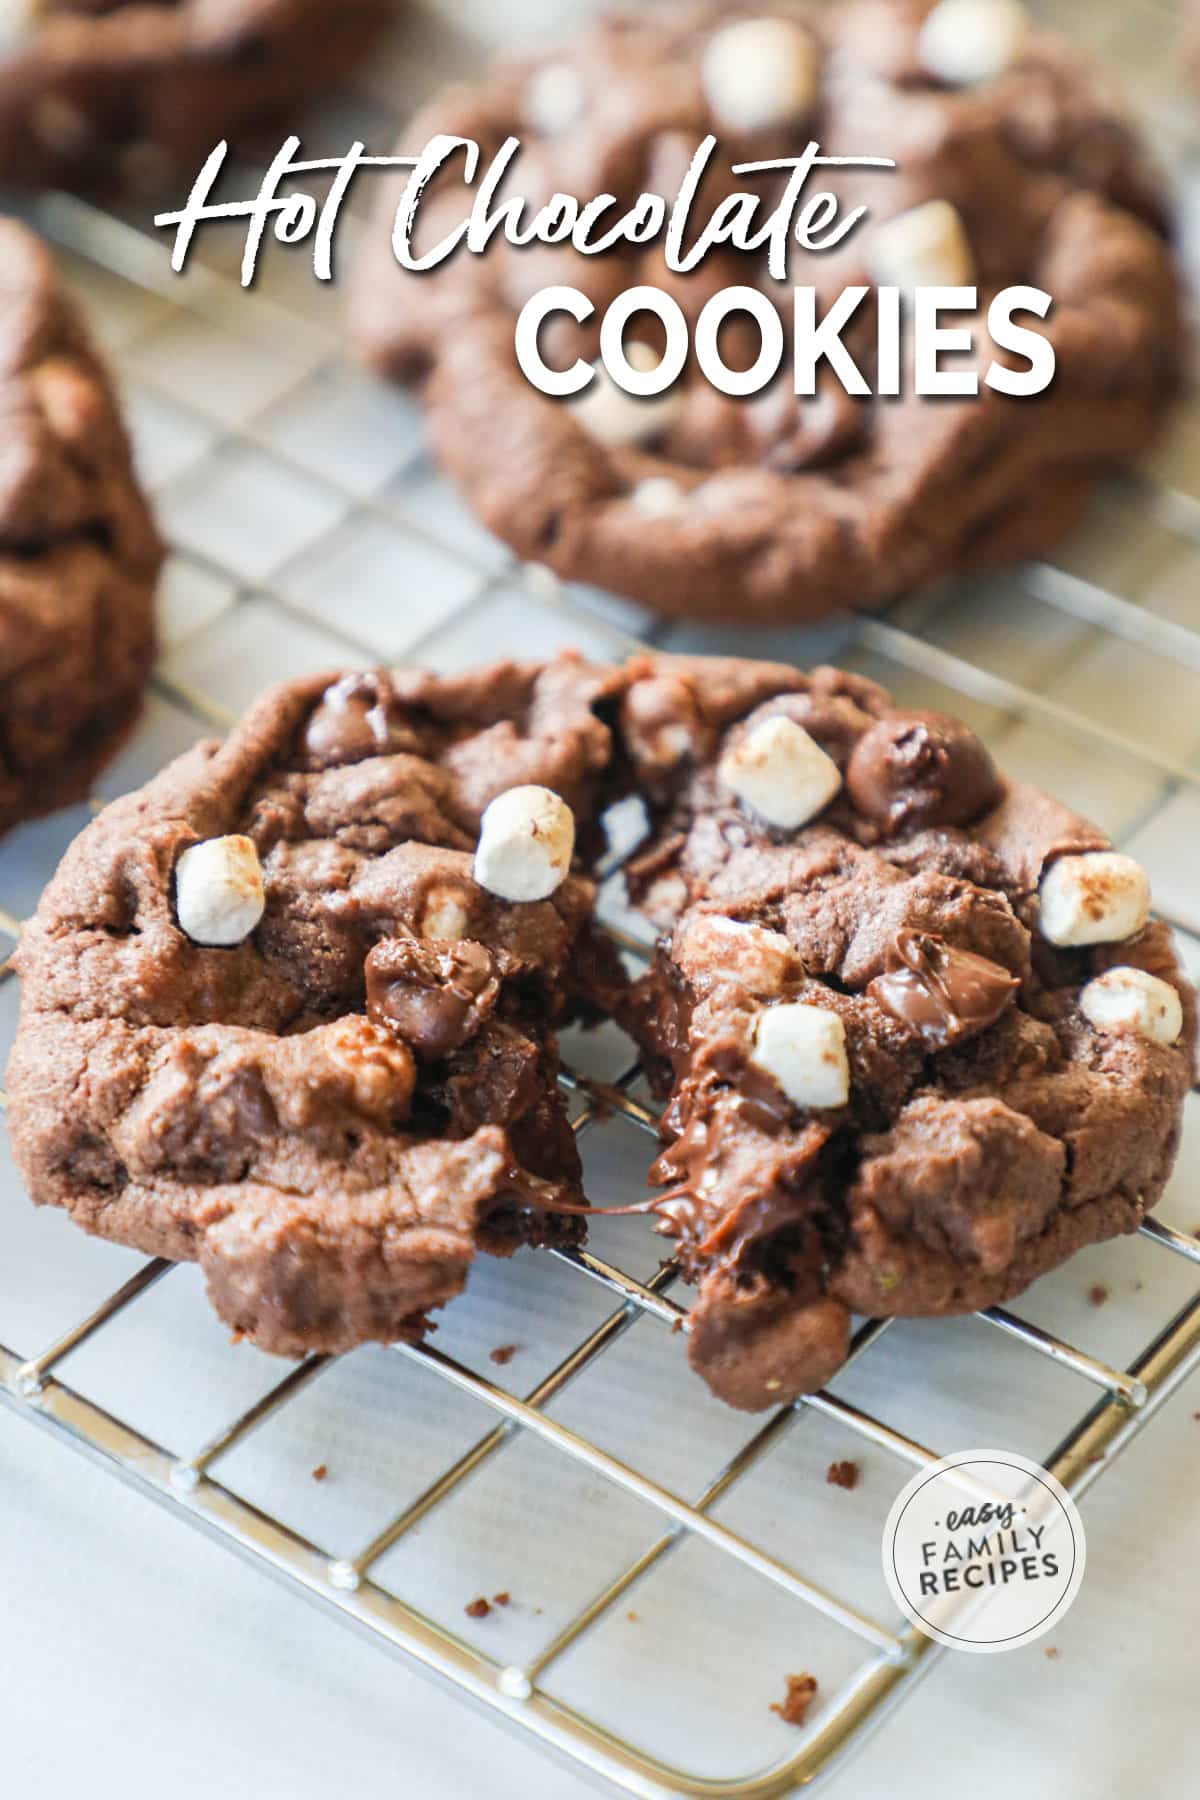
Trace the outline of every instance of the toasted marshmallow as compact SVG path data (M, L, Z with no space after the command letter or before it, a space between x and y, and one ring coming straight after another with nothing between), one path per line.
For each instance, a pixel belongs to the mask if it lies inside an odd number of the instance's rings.
M233 835L207 840L188 847L179 858L175 872L175 905L179 926L191 940L203 946L230 947L243 942L260 923L266 904L262 870L254 843L243 835Z
M841 788L841 776L837 766L803 727L781 714L763 720L720 759L717 778L744 804L749 806L770 824L787 830L796 829L820 812Z
M526 122L541 135L548 137L558 136L573 128L586 108L586 93L582 79L574 68L565 63L549 63L535 71L526 85L523 98L523 111Z
M1148 877L1140 865L1130 857L1111 851L1096 851L1057 858L1043 876L1039 887L1041 935L1054 945L1075 947L1124 941L1143 929L1149 916L1151 898Z
M1080 993L1079 1002L1083 1014L1097 1030L1106 1034L1134 1033L1168 1047L1177 1041L1183 1030L1183 1011L1180 996L1172 985L1137 967L1119 966L1110 969L1087 984Z
M847 1103L851 1086L843 1022L839 1015L824 1008L803 1003L786 1003L764 1009L758 1017L751 1060L771 1077L797 1107L838 1107Z
M559 887L569 870L575 843L574 814L557 793L538 785L523 785L507 790L496 797L484 811L474 867L475 881L495 896L514 903L545 900Z
M918 58L923 69L935 78L954 86L973 86L996 78L1010 67L1022 51L1030 31L1029 15L1018 0L940 0L923 22L918 43Z
M817 47L811 35L800 26L781 18L746 19L718 30L709 41L702 63L702 86L718 128L749 133L781 128L794 124L810 110L817 96L819 65Z
M395 1033L361 1015L350 1015L310 1034L316 1065L318 1045L337 1069L349 1078L353 1103L365 1116L382 1119L407 1114L417 1075L412 1051Z
M658 395L643 396L626 393L612 378L600 360L594 363L595 374L588 387L569 403L574 417L596 440L611 448L628 447L648 442L669 430L679 416L682 400L676 386ZM659 356L648 344L634 340L625 347L626 360L637 373L647 373L658 366Z
M927 286L972 286L975 280L973 257L960 215L948 201L936 198L879 224L870 240L868 252L870 273L878 286L894 286L904 291Z

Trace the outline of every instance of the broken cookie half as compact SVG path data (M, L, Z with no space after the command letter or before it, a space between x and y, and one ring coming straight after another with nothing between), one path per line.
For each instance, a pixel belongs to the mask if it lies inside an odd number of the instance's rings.
M85 1228L170 1258L198 1260L219 1313L242 1337L289 1355L420 1336L429 1312L459 1292L475 1254L577 1240L582 1231L579 1159L557 1081L556 1028L618 964L606 945L592 941L593 884L569 869L571 800L584 812L610 753L610 735L591 709L610 678L577 662L446 681L415 671L317 678L268 693L224 743L201 743L137 795L111 805L73 846L22 940L25 1020L12 1064L14 1141L35 1200L64 1205Z

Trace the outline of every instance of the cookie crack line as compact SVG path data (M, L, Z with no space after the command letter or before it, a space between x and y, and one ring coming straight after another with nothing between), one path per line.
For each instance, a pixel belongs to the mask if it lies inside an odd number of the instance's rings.
M85 1229L204 1269L213 1305L241 1337L290 1356L417 1337L464 1286L475 1255L581 1243L589 1214L651 1212L697 1296L689 1317L688 1358L721 1398L752 1411L824 1385L848 1353L851 1316L941 1315L998 1305L1082 1245L1136 1228L1170 1173L1196 1045L1195 1003L1140 868L1082 816L1000 773L971 729L946 715L900 708L875 682L831 668L647 653L610 665L569 654L441 676L416 668L321 674L268 692L222 743L205 742L100 814L69 850L20 941L21 1019L9 1071L11 1143L34 1201L65 1207ZM590 1205L567 1105L560 1030L611 1019L633 1037L662 1110L651 1192L615 1209ZM631 975L597 916L596 870L620 862L628 901L660 934L650 967ZM616 835L633 802L642 820L631 841Z
M1045 554L1080 517L1094 482L1147 445L1181 379L1181 288L1169 245L1167 188L1095 68L1079 52L1002 1L853 0L836 8L777 2L743 19L706 0L601 19L543 56L505 59L482 79L439 96L414 120L398 150L410 154L444 134L477 145L482 165L511 139L520 139L519 193L532 210L566 194L611 195L622 210L679 194L699 145L718 140L694 198L697 217L731 217L749 181L765 212L786 190L786 173L746 176L746 166L802 158L814 142L828 156L888 158L896 169L822 168L842 219L867 209L851 234L820 254L793 248L785 282L774 280L764 258L717 244L696 268L681 273L656 242L584 258L565 243L521 251L495 238L482 256L458 255L427 279L397 269L391 239L408 172L385 178L351 278L350 327L366 361L389 377L420 384L435 450L492 532L566 578L596 582L669 614L766 622L879 606L930 579ZM1006 289L1039 290L1055 303L1032 336L1055 361L1052 385L1032 399L996 393L878 398L846 391L849 367L877 371L880 323L894 300L906 319L914 290L975 289L979 347L958 362L976 375L991 301ZM799 382L779 380L751 397L739 391L765 349L795 360L797 295L821 319L858 290L865 295L838 337L845 354ZM573 289L579 313L547 316L537 342L546 367L572 381L591 363L598 372L574 399L550 399L521 374L515 344L517 321L532 296ZM467 209L459 168L449 165L423 190L416 252L439 244ZM734 377L721 392L706 377L695 347L700 318L737 288L754 296L721 326L720 357ZM683 315L686 352L678 380L653 392L668 340L658 318L628 308L648 288ZM624 318L624 350L638 394L619 387L603 366L602 330ZM973 51L1002 10L1022 19L988 62ZM1012 344L996 361L1008 377L1026 363Z

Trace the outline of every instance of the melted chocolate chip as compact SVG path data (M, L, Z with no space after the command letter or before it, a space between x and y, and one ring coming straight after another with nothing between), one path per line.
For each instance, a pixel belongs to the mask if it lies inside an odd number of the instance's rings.
M699 1115L653 1166L649 1179L673 1185L645 1208L659 1213L659 1231L681 1241L689 1256L732 1268L739 1265L753 1248L809 1218L819 1186L818 1160L831 1135L826 1127L811 1125L789 1138L779 1135L779 1119L771 1116L766 1132L757 1103L729 1091L711 1115Z
M309 719L302 738L309 761L318 768L340 766L398 750L417 748L413 734L404 724L386 678L378 672L349 674L327 689Z
M367 1010L372 1018L393 1027L419 1057L426 1060L442 1060L475 1035L493 1008L501 986L493 958L485 947L475 942L436 943L405 937L384 940L373 948L366 959Z
M888 953L886 972L868 984L867 993L892 1016L913 1029L935 1050L959 1044L993 1024L1013 999L1020 981L1002 966L973 953L955 948L936 935L901 929Z
M846 788L857 810L882 826L887 835L925 827L963 825L982 814L1000 795L1000 781L991 757L976 735L962 722L932 711L899 712L871 727L857 743L846 771Z

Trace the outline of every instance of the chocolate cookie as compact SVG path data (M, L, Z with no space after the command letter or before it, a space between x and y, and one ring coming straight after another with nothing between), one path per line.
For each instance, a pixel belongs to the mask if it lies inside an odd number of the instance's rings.
M720 673L700 660L659 658L636 669L622 706L626 732L652 790L655 829L627 871L632 895L667 932L653 968L622 1008L668 1098L663 1124L667 1146L653 1174L668 1190L655 1205L699 1294L691 1315L690 1360L730 1404L756 1410L824 1384L846 1356L852 1315L956 1314L1005 1300L1085 1243L1135 1228L1161 1191L1174 1159L1195 1046L1195 1007L1164 926L1150 920L1146 876L1085 820L1029 787L1006 784L969 728L940 714L899 711L875 683L823 668L808 677L753 663Z
M245 148L297 127L294 109L351 71L395 8L389 0L192 0L6 0L0 32L0 178L27 186L154 190L176 173L193 174L223 137Z
M485 160L512 134L523 144L500 197L614 196L607 224L644 192L674 199L698 144L711 131L719 142L695 203L689 245L722 197L740 187L774 204L783 176L732 176L729 165L799 155L813 138L828 156L894 158L896 170L822 168L809 183L870 214L836 250L816 255L791 248L787 280L774 281L758 257L717 248L690 277L668 272L659 244L582 257L568 245L515 250L496 236L482 257L460 252L430 276L401 272L391 254L391 227L401 188L389 182L356 272L351 327L366 357L388 376L423 379L434 446L489 526L525 556L676 614L744 619L812 618L838 606L874 606L932 577L1043 551L1077 520L1095 477L1142 449L1177 381L1181 334L1178 287L1164 233L1164 196L1129 125L1090 66L1058 37L1032 29L1014 0L854 0L836 7L699 2L670 10L647 9L592 26L568 49L499 67L485 83L454 89L413 121L402 146L411 155L440 131L478 140ZM915 397L853 399L831 379L808 401L791 392L792 286L815 286L820 317L847 285L869 288L844 338L868 378L875 372L875 285L977 284L980 326L995 292L1018 283L1043 287L1055 302L1042 330L1055 347L1057 374L1040 396ZM693 329L705 301L725 286L758 285L781 313L786 349L780 377L757 397L731 398L711 387L690 357L674 389L651 401L627 397L602 373L575 402L544 397L517 368L513 324L525 300L552 283L581 288L597 309L582 326L560 313L542 329L542 354L557 369L597 356L603 310L621 292L645 283L671 292ZM425 250L462 218L470 199L457 157L422 198ZM720 339L729 366L747 369L758 357L758 329L733 316ZM662 344L659 323L643 312L629 328L653 364ZM982 330L978 354L985 367L992 353Z
M264 1348L289 1353L420 1334L426 1312L458 1293L477 1250L506 1254L523 1242L571 1242L582 1224L555 1204L581 1205L578 1155L557 1086L553 1025L579 1004L578 975L615 959L589 949L593 886L561 871L546 898L508 902L473 879L475 844L486 804L513 784L550 783L586 821L611 748L593 708L615 675L564 662L443 680L414 670L301 682L266 695L224 744L204 743L95 820L70 851L20 944L25 1019L10 1070L12 1137L35 1199L66 1206L87 1229L171 1258L199 1260L220 1316Z
M295 1352L419 1334L429 1310L458 1292L475 1251L574 1239L587 1209L557 1083L556 1024L570 1016L614 1015L638 1038L666 1104L655 1180L666 1192L630 1204L656 1214L696 1288L690 1360L726 1401L758 1409L824 1383L845 1357L851 1315L960 1313L1008 1297L1084 1243L1135 1228L1171 1169L1195 1043L1195 1007L1138 867L1084 820L1037 792L1007 784L968 728L938 714L900 711L874 683L829 669L646 654L619 668L562 658L441 678L410 669L296 683L265 697L224 745L204 744L90 826L69 853L19 946L23 1015L9 1074L13 1148L36 1201L66 1206L87 1229L203 1266L221 1316L266 1348ZM665 931L653 968L631 985L592 920L604 810L634 794L645 802L647 831L626 872L631 896Z
M0 831L82 796L135 717L155 648L154 595L162 550L134 476L130 449L106 372L45 251L23 227L0 218L0 406L5 428L0 463Z

